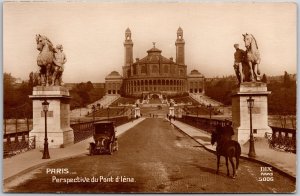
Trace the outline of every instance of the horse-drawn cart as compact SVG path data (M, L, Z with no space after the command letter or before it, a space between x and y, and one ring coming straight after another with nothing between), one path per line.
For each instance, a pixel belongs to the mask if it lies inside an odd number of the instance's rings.
M118 150L118 142L115 133L116 133L114 125L114 123L110 121L99 121L101 122L94 123L95 128L93 136L95 142L91 142L89 148L89 153L91 156L95 154L100 154L107 153L111 155L113 152Z

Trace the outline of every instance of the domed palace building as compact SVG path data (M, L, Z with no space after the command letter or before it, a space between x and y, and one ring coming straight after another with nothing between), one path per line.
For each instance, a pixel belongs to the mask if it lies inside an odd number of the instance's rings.
M111 72L105 79L106 93L109 94L120 94L124 96L131 96L140 97L152 93L152 94L169 95L180 95L186 93L195 93L204 94L205 77L196 70L192 70L190 74L187 74L187 66L185 63L185 42L183 38L183 30L179 27L177 31L177 38L175 42L176 54L176 59L164 57L161 50L155 47L155 43L153 43L153 47L147 51L148 55L141 59L137 58L133 62L133 43L130 29L126 28L124 46L125 50L125 56L123 68L123 77L116 71Z

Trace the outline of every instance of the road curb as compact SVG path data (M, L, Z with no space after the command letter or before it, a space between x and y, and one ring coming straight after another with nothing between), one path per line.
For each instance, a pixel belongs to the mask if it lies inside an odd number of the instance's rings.
M284 171L276 166L274 166L269 163L256 159L248 157L244 156L246 155L241 155L240 157L245 160L246 160L261 164L268 167L271 167L276 171L282 175L286 177L295 182L296 182L296 177L289 173L285 171ZM210 152L215 154L216 151L206 147L206 146L201 143L194 138L174 124L172 123L173 127L174 126L183 133L185 134L201 145L206 150Z
M54 160L48 161L35 165L24 170L18 173L3 180L3 185L12 181L16 178L16 177L21 176L33 170L43 166L47 164L49 164L59 161L64 161L62 160L73 158L84 155L84 154L88 154L86 153L79 153L81 154L73 155L68 157L58 158Z
M6 184L12 181L16 178L25 174L33 170L43 166L47 164L50 164L58 161L62 161L68 159L75 158L79 156L81 156L85 154L88 154L88 152L83 152L85 153L81 153L74 155L73 155L66 157L59 158L52 160L46 161L30 167L21 171L16 174L5 179L3 179L3 183L2 185L3 187L5 183ZM123 135L130 129L134 127L140 123L146 119L144 119L142 120L130 128L123 132L119 135L116 137L121 137ZM128 122L131 123L133 122ZM88 139L91 137L87 138Z

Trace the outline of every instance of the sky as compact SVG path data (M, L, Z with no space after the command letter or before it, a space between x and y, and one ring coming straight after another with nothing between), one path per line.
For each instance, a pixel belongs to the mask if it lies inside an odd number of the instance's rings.
M133 58L142 58L148 55L146 51L153 46L152 42L156 42L156 48L162 49L162 56L176 58L176 50L175 45L177 28L181 27L183 31L183 37L185 41L185 61L189 72L195 68L207 78L219 76L234 75L233 64L234 44L238 43L241 49L245 49L242 34L248 33L253 34L257 41L261 57L260 71L268 76L281 75L286 71L293 74L297 69L296 3L197 3L193 2L145 3L126 3L116 2L112 3L88 2L77 2L65 3L33 2L5 2L3 6L3 71L23 80L28 79L29 72L38 70L36 59L39 53L36 47L35 34L46 35L54 45L62 44L67 58L63 75L64 82L104 82L107 75L114 70L122 74L122 67L124 63L124 48L125 30L129 27L132 33L133 47Z

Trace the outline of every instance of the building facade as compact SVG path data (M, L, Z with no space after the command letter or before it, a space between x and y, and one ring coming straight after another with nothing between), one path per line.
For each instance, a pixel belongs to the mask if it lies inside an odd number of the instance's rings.
M106 94L122 94L125 96L140 96L144 94L154 93L166 95L175 95L189 92L196 93L204 93L204 76L194 69L188 76L187 71L187 66L185 63L185 42L183 38L183 31L180 27L177 31L177 38L175 42L176 52L176 59L163 57L161 50L155 47L155 43L153 43L153 47L147 51L147 56L141 59L137 58L133 62L133 43L130 30L128 27L125 32L124 50L124 64L122 68L123 72L123 77L118 72L114 71L105 78L106 84Z

